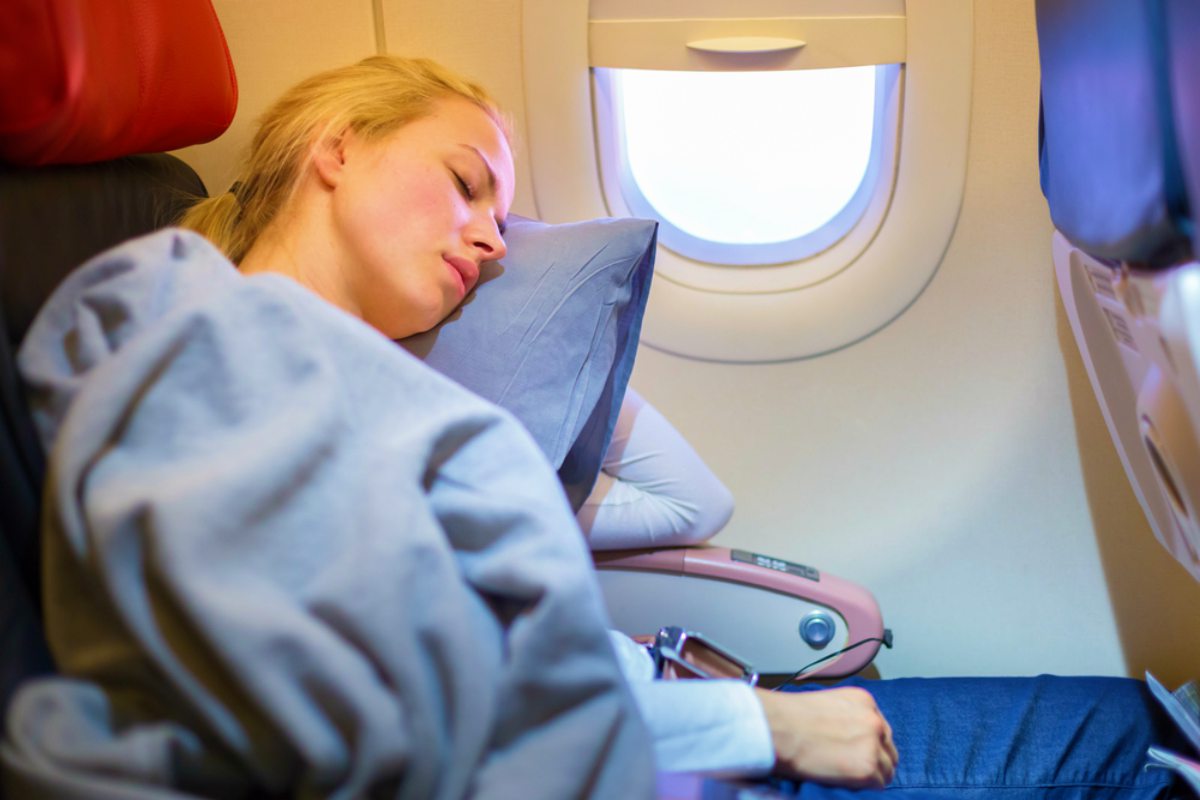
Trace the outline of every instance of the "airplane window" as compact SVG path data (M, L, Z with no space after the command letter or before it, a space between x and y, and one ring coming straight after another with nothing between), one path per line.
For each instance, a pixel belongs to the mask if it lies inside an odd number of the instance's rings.
M601 167L632 214L660 219L662 243L680 254L712 264L755 264L793 262L824 250L846 234L864 213L875 188L872 160L880 161L885 128L877 95L895 68L889 65L767 72L739 72L596 69L598 86L608 99L600 120L601 136L613 145L601 154Z
M961 0L524 0L520 16L531 213L557 223L602 216L651 218L660 221L653 288L641 331L642 343L679 356L717 361L770 362L821 355L860 341L902 315L932 280L956 227L965 184L973 79L974 3Z

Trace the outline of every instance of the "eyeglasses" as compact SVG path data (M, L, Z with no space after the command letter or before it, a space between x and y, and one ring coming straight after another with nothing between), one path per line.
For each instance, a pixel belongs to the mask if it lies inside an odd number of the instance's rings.
M729 678L746 681L750 686L756 685L759 675L748 663L710 641L702 635L688 631L678 626L668 626L659 630L651 650L655 663L657 677L668 679L700 679Z

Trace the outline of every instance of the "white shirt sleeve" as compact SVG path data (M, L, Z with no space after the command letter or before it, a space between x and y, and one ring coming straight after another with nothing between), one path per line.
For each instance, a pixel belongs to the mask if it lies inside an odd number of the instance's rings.
M764 712L751 687L740 680L654 680L653 664L646 649L621 633L610 630L610 639L640 712L652 735L657 769L666 772L688 772L728 776L759 776L769 772L775 761L773 744Z
M712 537L727 523L733 511L733 496L681 435L665 418L630 387L626 392L612 438L595 487L576 516L592 550L696 544Z

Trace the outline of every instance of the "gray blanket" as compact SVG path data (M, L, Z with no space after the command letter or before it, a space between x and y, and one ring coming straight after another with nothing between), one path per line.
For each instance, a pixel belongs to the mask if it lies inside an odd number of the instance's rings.
M8 757L37 777L64 776L101 785L165 787L221 798L269 794L302 797L638 797L652 794L651 745L615 664L588 555L553 471L515 420L435 373L370 329L280 276L243 277L205 241L187 232L167 231L121 246L74 273L43 310L22 347L19 362L50 459L43 527L47 634L62 676L24 686L9 713Z

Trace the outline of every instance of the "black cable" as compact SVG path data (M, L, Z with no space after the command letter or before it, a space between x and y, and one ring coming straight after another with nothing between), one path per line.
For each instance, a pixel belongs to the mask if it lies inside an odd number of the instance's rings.
M801 678L810 669L820 664L871 642L879 642L889 649L893 647L893 638L890 630L884 630L884 637L869 637L858 641L841 649L823 656L798 670L778 685L772 688L771 691L778 691L793 682Z

